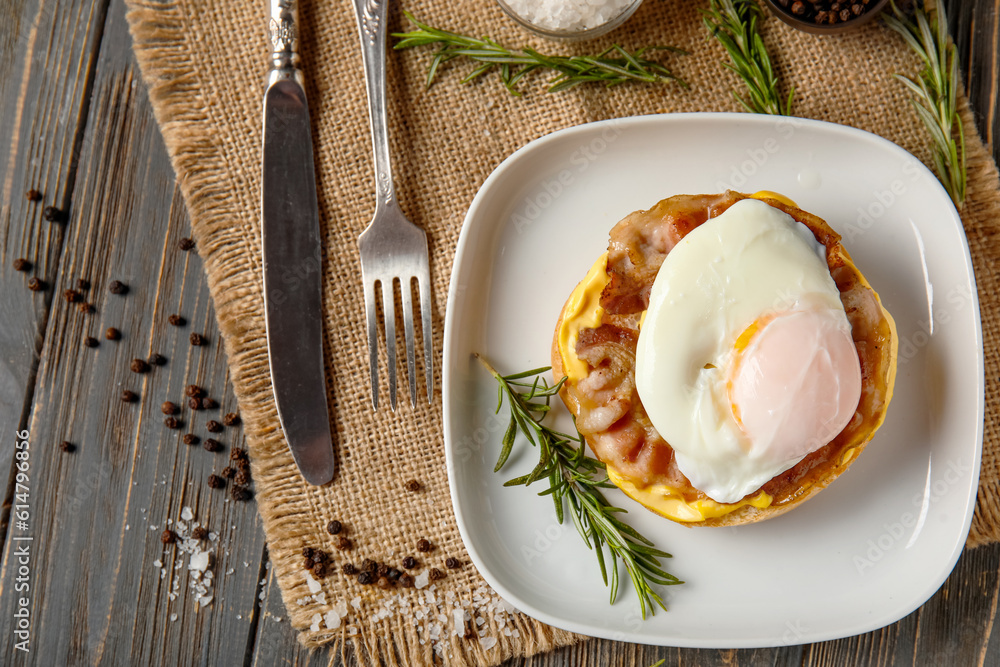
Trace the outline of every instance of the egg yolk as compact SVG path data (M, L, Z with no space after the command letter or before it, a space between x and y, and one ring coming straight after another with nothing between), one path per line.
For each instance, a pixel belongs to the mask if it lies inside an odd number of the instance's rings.
M747 438L750 451L764 449L790 459L804 456L831 441L852 419L860 402L862 384L858 354L853 342L850 329L832 309L819 309L781 313L765 322L756 322L737 340L734 363L727 384L734 417Z

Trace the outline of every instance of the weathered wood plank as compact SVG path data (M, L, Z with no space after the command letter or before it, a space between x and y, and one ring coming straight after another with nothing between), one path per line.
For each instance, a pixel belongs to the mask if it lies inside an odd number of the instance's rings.
M131 54L123 4L114 1L108 14L78 170L74 182L62 256L49 277L57 294L83 276L93 284L84 296L97 310L86 315L57 298L46 328L29 424L31 435L31 528L11 533L35 536L27 597L31 618L31 664L227 664L243 662L257 599L256 589L263 550L263 535L253 503L232 502L224 491L209 490L204 480L227 465L229 446L242 446L241 430L232 427L216 437L227 446L219 454L179 443L183 432L208 437L205 422L235 409L202 265L196 254L179 250L176 242L190 231L188 220ZM183 507L191 507L200 522L217 533L213 566L215 601L201 609L189 591L188 558L174 545L164 546L158 539L167 519L180 520ZM198 412L183 408L183 430L167 430L159 407L164 400L185 404L184 387L193 383L203 386L222 406ZM167 357L167 363L141 375L129 371L130 360L154 353ZM7 540L1 581L13 583L15 541ZM0 646L3 663L17 658L11 633L4 633ZM2 618L13 619L17 600L5 592L0 602ZM206 333L210 345L195 348L186 340L191 332ZM113 342L100 335L110 325L122 330L122 339ZM189 323L180 329L166 323L170 313L182 314ZM126 295L108 293L113 279L130 285ZM63 439L77 444L77 451L65 455L55 447ZM139 394L136 403L122 403L121 392L127 389ZM80 344L87 334L101 338L94 350ZM175 576L179 583L176 599L170 599ZM166 571L161 580L157 559Z
M71 193L71 179L79 148L77 141L86 114L90 79L102 33L107 0L60 3L42 0L0 1L0 15L8 28L0 33L0 146L5 147L0 154L0 286L0 367L0 433L9 440L27 415L34 377L53 294L53 285L63 240L63 226L42 220L44 206L54 205L65 210ZM0 478L6 484L11 462L12 446L0 448ZM27 279L35 275L51 285L45 293L26 290ZM28 273L17 273L11 265L16 258L27 258L35 267ZM28 201L24 192L35 188L45 196L41 202ZM0 538L5 531L6 510L0 523Z
M975 117L978 131L993 153L995 160L1000 156L1000 146L995 139L1000 136L1000 82L997 75L1000 70L1000 0L980 0L976 2L958 2L954 0L946 0L951 32L962 64L962 71L966 88Z

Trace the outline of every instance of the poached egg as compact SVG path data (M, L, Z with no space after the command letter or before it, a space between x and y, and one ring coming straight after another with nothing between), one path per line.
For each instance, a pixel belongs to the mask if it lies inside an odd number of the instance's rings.
M760 200L745 199L688 233L667 255L654 282L640 332L636 354L636 390L653 425L674 450L677 465L693 486L720 503L736 503L835 438L854 417L862 391L861 367L848 319L826 261L825 249L805 225Z

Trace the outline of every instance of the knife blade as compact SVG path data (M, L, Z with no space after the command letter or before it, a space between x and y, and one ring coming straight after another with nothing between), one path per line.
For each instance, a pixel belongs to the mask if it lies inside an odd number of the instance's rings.
M309 113L297 51L297 2L293 0L271 0L272 68L268 76L263 105L261 219L265 321L273 394L282 431L302 476L311 484L322 485L333 479L335 464L328 409L323 350L321 241Z

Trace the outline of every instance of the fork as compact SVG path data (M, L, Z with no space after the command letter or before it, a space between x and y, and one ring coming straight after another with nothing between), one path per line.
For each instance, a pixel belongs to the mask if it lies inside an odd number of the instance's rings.
M386 52L387 30L386 21L388 0L353 0L361 41L372 135L376 186L376 208L372 221L359 237L359 242L365 303L373 410L378 408L379 386L378 377L377 292L381 291L388 365L390 403L394 412L396 405L396 321L394 292L397 281L400 287L411 404L416 404L416 384L412 284L416 280L422 324L425 374L428 401L432 400L433 378L429 256L426 233L407 219L398 206L394 191L389 154L386 100Z

